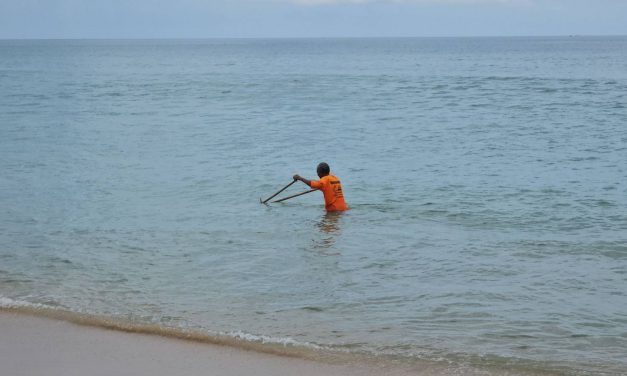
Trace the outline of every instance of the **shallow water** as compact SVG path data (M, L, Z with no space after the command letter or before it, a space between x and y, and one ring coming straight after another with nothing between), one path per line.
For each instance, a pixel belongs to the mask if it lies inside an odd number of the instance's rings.
M255 341L274 342L403 359L443 360L454 365L496 365L589 374L627 374L627 128L627 37L603 38L496 38L129 41L0 41L0 297L3 302L30 302L77 312L231 335ZM288 183L294 173L313 178L316 164L324 159L342 180L350 211L339 215L324 214L321 194L314 193L280 204L261 206L258 201ZM307 189L300 183L285 194Z

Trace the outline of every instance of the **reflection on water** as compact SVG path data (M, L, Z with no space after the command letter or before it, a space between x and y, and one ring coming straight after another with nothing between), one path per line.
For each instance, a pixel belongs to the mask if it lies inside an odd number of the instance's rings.
M319 252L329 255L339 255L339 252L335 252L331 253L329 252L335 244L337 239L341 234L341 220L343 212L325 212L319 221L315 225L319 230L315 235L313 242L313 249Z

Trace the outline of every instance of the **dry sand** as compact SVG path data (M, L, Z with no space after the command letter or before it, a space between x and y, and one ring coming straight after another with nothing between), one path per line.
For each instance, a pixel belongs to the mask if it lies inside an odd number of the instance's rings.
M311 375L340 376L390 375L401 373L390 369L377 369L356 365L333 365L306 360L259 353L231 347L197 343L151 335L135 334L73 324L68 322L9 312L0 312L0 375L13 376L68 376L77 375L86 376L110 375L157 376L215 375L224 376L247 375L263 376L270 375L290 375L307 376Z

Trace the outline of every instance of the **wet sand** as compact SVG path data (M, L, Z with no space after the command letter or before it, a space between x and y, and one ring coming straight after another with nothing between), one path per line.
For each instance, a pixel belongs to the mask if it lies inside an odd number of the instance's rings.
M198 343L152 335L129 333L78 325L63 321L9 312L0 312L0 375L24 376L121 375L147 376L170 375L184 376L191 375L216 375L225 376L248 375L262 376L269 375L300 375L352 376L401 374L393 370L375 369L359 365L332 365L309 360L258 353L232 347Z

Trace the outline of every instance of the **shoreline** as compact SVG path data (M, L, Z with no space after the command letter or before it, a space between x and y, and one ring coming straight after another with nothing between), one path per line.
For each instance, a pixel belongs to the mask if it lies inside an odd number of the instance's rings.
M218 375L231 376L253 374L257 376L274 375L298 375L309 376L320 375L337 376L378 375L428 375L430 371L422 372L409 372L405 370L373 367L362 364L332 364L289 356L280 356L215 344L203 343L148 334L126 332L72 323L68 321L8 310L0 310L0 361L3 373L15 376L54 375L135 375L139 376L178 375Z
M255 373L259 376L281 375L368 376L382 375L397 376L485 376L496 375L523 376L563 376L567 373L506 365L475 368L471 365L423 360L409 363L398 359L328 351L321 348L316 350L297 345L259 342L221 335L213 335L196 330L187 330L119 320L110 317L79 313L56 308L16 303L0 307L0 361L3 370L14 376L27 375L63 376L68 375L108 375L112 374L141 376L178 375L243 375ZM107 359L116 359L116 364L112 365Z

